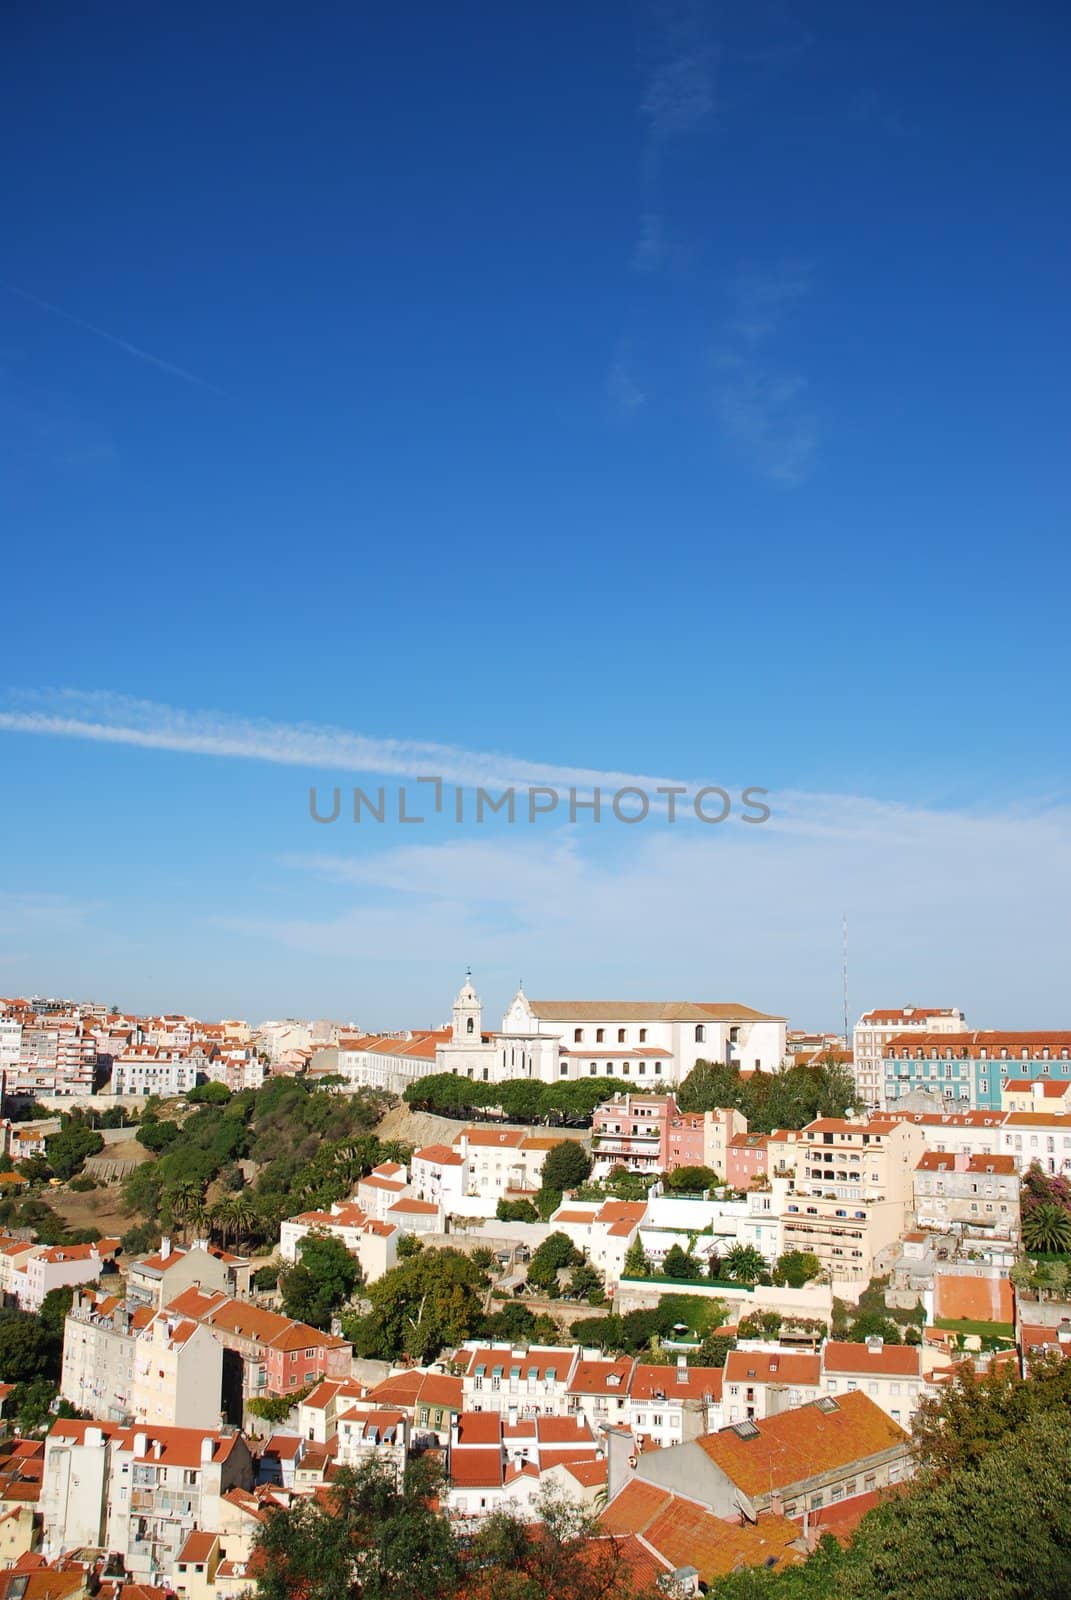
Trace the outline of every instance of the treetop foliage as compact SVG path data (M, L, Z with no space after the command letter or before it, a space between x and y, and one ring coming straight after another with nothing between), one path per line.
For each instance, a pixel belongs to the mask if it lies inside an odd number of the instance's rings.
M746 1115L750 1132L769 1133L776 1128L799 1129L819 1116L841 1116L856 1103L855 1081L845 1067L828 1057L813 1063L789 1067L773 1073L757 1072L745 1077L738 1066L699 1060L680 1085L676 1096L682 1112L700 1113L719 1108L737 1108Z

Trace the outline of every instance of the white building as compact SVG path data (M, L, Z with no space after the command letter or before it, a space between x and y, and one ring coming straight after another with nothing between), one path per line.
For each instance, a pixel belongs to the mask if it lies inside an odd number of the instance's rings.
M224 1506L223 1496L230 1488L253 1488L254 1464L244 1439L236 1433L171 1427L118 1429L100 1423L59 1419L46 1440L41 1506L44 1529L44 1553L50 1560L62 1552L87 1546L119 1553L135 1581L147 1582L159 1574L169 1574L188 1536L196 1529L218 1529Z
M152 1425L211 1428L219 1425L222 1392L223 1348L207 1328L183 1319L87 1292L76 1296L65 1324L60 1393L73 1405L101 1421Z
M113 1064L111 1085L114 1095L157 1095L165 1099L186 1094L197 1085L199 1068L205 1063L189 1054L149 1044L142 1044L131 1048L116 1058Z
M35 1246L15 1273L12 1290L22 1311L38 1312L45 1298L52 1290L93 1282L99 1277L105 1261L111 1259L119 1247L119 1240L112 1238L93 1243L58 1246Z
M834 1396L860 1389L893 1420L909 1431L922 1396L933 1391L926 1383L922 1346L886 1345L880 1337L872 1337L861 1343L825 1341L820 1354L823 1392Z
M592 1076L660 1077L669 1085L679 1082L700 1059L737 1064L749 1070L775 1071L785 1060L785 1019L732 1003L609 1001L533 1001L520 988L509 1005L500 1032L483 1031L481 1002L468 976L454 1003L450 1037L436 1049L435 1070L490 1083L526 1077L549 1083Z

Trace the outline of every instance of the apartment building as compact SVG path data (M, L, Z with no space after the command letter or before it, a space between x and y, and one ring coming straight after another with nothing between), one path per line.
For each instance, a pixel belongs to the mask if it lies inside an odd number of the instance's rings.
M535 1346L517 1348L505 1343L482 1344L467 1340L459 1349L457 1360L465 1363L462 1375L463 1410L467 1412L487 1411L514 1417L545 1415L560 1416L566 1414L569 1383L578 1355L578 1347L567 1348Z
M966 1032L966 1023L962 1012L952 1008L933 1008L908 1006L899 1008L877 1008L863 1014L853 1029L853 1073L859 1098L863 1105L871 1110L885 1108L885 1048L894 1037Z
M822 1393L835 1396L858 1391L863 1393L895 1422L909 1431L921 1400L929 1390L925 1377L922 1346L888 1345L878 1336L860 1342L825 1341L820 1352Z
M143 1043L129 1048L114 1059L112 1066L111 1089L116 1096L141 1096L156 1095L166 1099L184 1095L196 1086L206 1064L206 1058L199 1053L195 1055L178 1049L169 1049L155 1044Z
M704 1434L719 1425L723 1395L723 1370L718 1368L689 1367L683 1355L671 1366L637 1361L630 1378L626 1411L626 1425L644 1445L668 1448Z
M169 1236L163 1236L157 1252L131 1261L127 1267L127 1296L134 1303L162 1310L169 1301L191 1286L241 1296L248 1294L252 1268L249 1260L216 1247L203 1239L195 1240L186 1248L177 1248Z
M533 1134L487 1126L468 1126L453 1140L454 1152L462 1157L466 1165L465 1194L495 1202L512 1194L530 1193L541 1188L543 1166L549 1150L562 1141L560 1136Z
M354 1197L356 1203L366 1215L380 1221L384 1221L391 1207L401 1198L410 1191L408 1170L400 1163L389 1161L380 1164L369 1173L358 1180Z
M703 1114L691 1114L678 1111L670 1115L667 1145L667 1172L686 1166L706 1166L728 1182L729 1151L734 1141L747 1133L748 1123L742 1112L732 1108L710 1110Z
M974 1155L926 1152L917 1163L914 1178L914 1207L918 1228L958 1234L965 1239L1018 1241L1020 1214L1019 1196L1020 1182L1013 1157L1006 1154Z
M675 1447L640 1455L636 1469L636 1478L694 1499L722 1518L737 1519L741 1513L752 1522L769 1510L798 1519L907 1479L913 1472L909 1435L866 1395L857 1391L834 1397L827 1394L810 1403L760 1420L746 1420Z
M875 1116L865 1120L821 1118L795 1133L778 1132L773 1170L787 1176L782 1225L783 1250L812 1251L832 1278L845 1282L865 1284L872 1275L875 1254L901 1236L910 1225L913 1202L913 1175L924 1148L924 1136L916 1124Z
M1071 1174L1071 1114L1032 1111L1028 1112L1010 1112L1003 1117L999 1131L1000 1151L1011 1158L1018 1173L1023 1174L1035 1160L1047 1174Z
M679 1109L673 1094L647 1095L626 1093L617 1095L594 1110L592 1129L593 1177L601 1177L617 1166L623 1166L632 1171L656 1174L667 1169L670 1157L670 1134L673 1121L679 1117Z
M436 1071L436 1052L449 1038L449 1030L430 1030L415 1032L407 1030L397 1034L377 1035L342 1033L337 1042L337 1071L353 1087L372 1087L400 1095L413 1082Z
M767 1135L752 1133L738 1133L729 1141L724 1172L727 1185L737 1192L744 1192L765 1181L768 1171L770 1141Z
M288 1318L216 1292L207 1294L195 1287L186 1290L166 1308L176 1318L187 1318L208 1327L225 1350L241 1360L240 1398L246 1400L259 1397L282 1396L326 1378L348 1378L353 1349L347 1341ZM228 1361L224 1360L224 1398L234 1401L228 1389Z
M379 1409L402 1409L409 1417L413 1431L425 1436L434 1435L440 1445L448 1444L451 1425L464 1409L464 1385L460 1377L433 1370L411 1369L394 1373L367 1391L365 1398Z
M120 1247L120 1240L114 1239L101 1239L95 1243L57 1246L34 1246L13 1275L11 1290L21 1310L32 1312L40 1311L45 1298L52 1290L94 1282L99 1278L106 1263L111 1262Z
M989 1030L969 1032L961 1030L957 1033L931 1031L918 1035L906 1033L896 1035L883 1046L882 1063L885 1103L892 1110L898 1101L923 1091L939 1097L955 1110L1001 1110L1004 1082L1015 1080L1071 1082L1071 1031L1021 1032Z
M412 1191L414 1197L440 1206L449 1215L469 1190L469 1163L464 1150L441 1144L433 1144L414 1151L411 1161ZM487 1164L485 1159L485 1182Z
M24 1098L60 1097L69 1098L93 1093L97 1064L95 1040L79 1014L58 1014L45 1016L22 1014L18 1061L5 1070L5 1092L9 1097ZM14 1032L9 1028L7 1035L8 1052L13 1048Z
M543 1415L517 1420L486 1413L462 1413L451 1430L444 1501L448 1513L472 1521L509 1506L523 1515L534 1515L545 1474L565 1465L596 1464L600 1446L583 1418Z
M746 1345L729 1352L725 1362L722 1407L722 1426L731 1426L739 1422L761 1420L798 1407L818 1398L822 1391L821 1384L820 1357L816 1354L783 1348L753 1348Z
M233 1488L252 1489L255 1469L248 1447L240 1434L179 1427L116 1429L99 1423L59 1419L47 1437L41 1502L46 1556L87 1546L119 1553L134 1581L148 1582L170 1572L189 1536L197 1529L219 1527L224 1493Z

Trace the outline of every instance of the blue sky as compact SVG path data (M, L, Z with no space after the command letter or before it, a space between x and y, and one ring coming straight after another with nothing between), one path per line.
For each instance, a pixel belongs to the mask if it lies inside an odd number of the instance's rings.
M851 1004L958 1003L977 1025L1066 1025L1068 473L1068 22L1059 7L642 6L212 6L193 4L171 18L136 6L15 8L0 74L7 123L7 223L0 267L0 508L6 539L0 809L0 993L52 990L207 1014L319 1013L393 1026L440 1019L468 962L495 1012L523 973L530 993L735 997L817 1027L840 1019L840 913L851 920ZM770 789L774 815L765 827L461 826L315 828L306 812L309 783L391 782L427 769L429 743L464 780L483 771L609 772Z

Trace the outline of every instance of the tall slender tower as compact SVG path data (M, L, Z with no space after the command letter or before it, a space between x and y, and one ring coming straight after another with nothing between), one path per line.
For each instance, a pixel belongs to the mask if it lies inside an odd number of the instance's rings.
M454 1043L481 1043L482 1004L471 982L471 969L467 969L465 982L458 994L453 1006L452 1039Z

